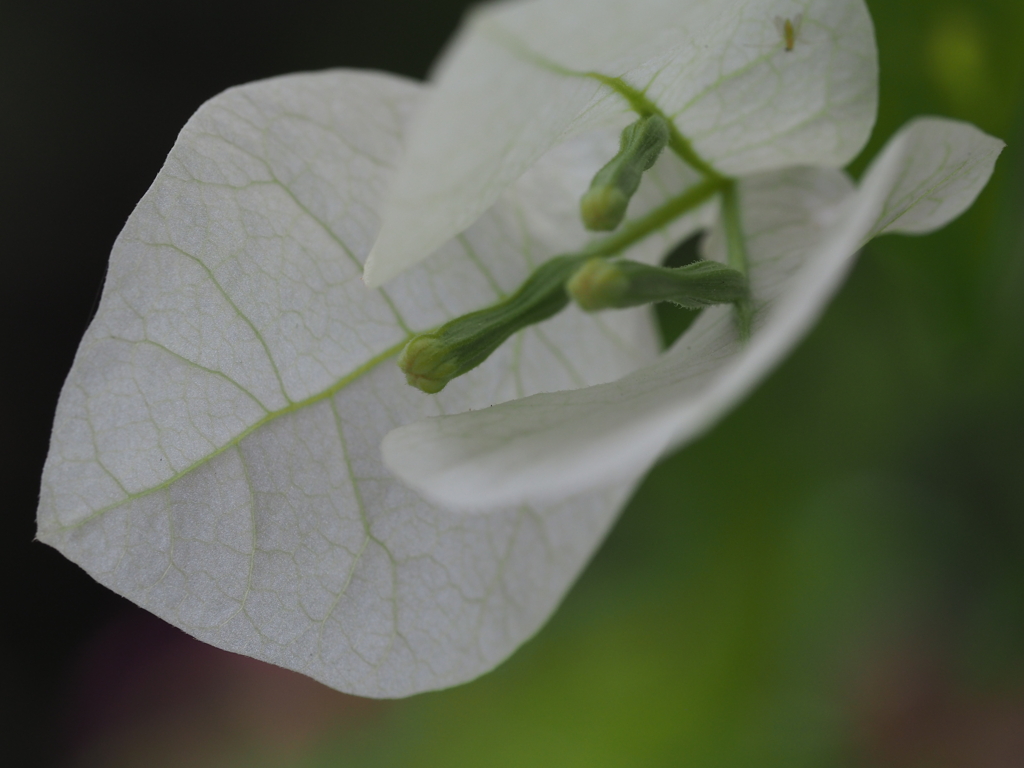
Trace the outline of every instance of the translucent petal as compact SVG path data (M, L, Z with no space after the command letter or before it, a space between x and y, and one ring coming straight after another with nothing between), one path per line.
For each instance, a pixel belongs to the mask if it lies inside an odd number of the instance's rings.
M872 25L863 0L812 0L799 6L788 0L534 0L485 5L470 17L435 73L431 96L411 130L406 160L389 195L382 230L366 265L366 283L377 286L421 260L474 221L519 176L553 146L578 133L609 125L614 133L635 118L627 99L600 78L610 78L656 105L677 126L703 159L728 175L743 175L800 164L842 167L862 148L874 123L877 99L877 58ZM790 51L773 22L778 15L789 16L802 12L799 38Z
M377 231L379 205L401 151L403 128L420 99L421 87L396 77L343 71L278 78L233 89L205 104L184 128L159 175L114 245L103 297L61 394L41 494L38 538L54 546L104 584L202 640L300 671L339 689L370 696L396 696L454 684L484 673L508 655L547 618L612 521L634 480L551 505L520 505L472 520L428 504L393 478L380 463L379 442L390 429L426 416L482 408L511 398L614 380L654 358L657 340L645 311L596 319L571 311L510 341L489 361L433 398L408 387L392 358L410 335L493 301L519 284L537 262L583 242L564 225L576 216L576 202L553 180L574 180L604 147L576 142L545 158L488 213L423 269L411 271L383 292L364 287L361 266ZM674 189L687 175L667 164L655 176ZM670 242L656 236L640 256L657 259ZM648 186L643 206L658 202L657 184Z
M616 382L575 391L537 395L483 411L426 420L389 433L382 446L387 467L431 499L469 510L525 501L554 500L643 472L664 452L698 436L748 393L809 330L848 271L860 246L875 233L903 227L916 231L938 227L960 213L986 184L1003 143L963 123L928 118L913 122L896 136L873 164L856 193L841 172L819 169L794 169L757 176L742 182L741 201L751 264L751 283L756 311L753 336L745 343L739 340L729 306L707 309L674 347L655 363ZM708 242L710 255L723 261L720 231Z

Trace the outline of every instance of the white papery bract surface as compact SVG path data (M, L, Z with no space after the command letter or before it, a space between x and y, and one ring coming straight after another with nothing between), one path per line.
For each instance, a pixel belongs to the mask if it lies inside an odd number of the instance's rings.
M576 222L576 197L565 193L614 149L614 136L598 136L564 145L541 161L481 219L428 263L378 292L361 281L362 263L377 233L381 200L401 155L402 131L420 99L420 86L393 76L340 71L278 78L230 90L205 104L185 126L166 163L116 241L99 311L85 336L61 396L43 480L38 535L111 588L202 640L303 672L335 688L368 696L399 696L465 681L492 668L541 626L599 541L637 478L551 505L518 505L473 519L431 506L392 477L380 462L379 443L388 430L427 416L482 408L508 399L612 381L653 359L658 345L646 310L592 318L574 310L516 336L483 365L433 398L407 386L393 359L410 335L490 303L519 285L538 263L585 240ZM639 208L650 208L693 176L667 156L641 191ZM710 207L636 249L636 257L652 260L706 219Z
M633 476L656 460L664 451L697 436L744 396L807 332L845 276L860 246L874 235L886 232L925 232L940 227L967 208L987 182L1003 143L964 123L933 118L915 120L892 139L855 192L841 171L799 168L758 175L743 181L740 190L755 315L751 339L741 343L728 306L707 309L670 350L653 364L615 382L578 391L535 395L480 412L436 418L398 429L386 438L382 448L387 466L410 484L437 501L471 510L526 501L551 501ZM724 237L715 230L707 245L708 256L724 262Z
M636 118L625 99L592 75L612 77L648 96L691 142L701 157L726 175L740 176L801 164L841 168L864 146L873 125L877 106L877 57L871 20L861 0L530 0L484 5L470 17L436 71L431 98L413 122L406 159L389 192L382 229L365 269L367 284L380 285L427 256L485 212L504 190L554 145L596 126L623 126ZM775 23L776 17L794 18L801 15L800 34L792 51L787 51Z
M876 107L876 53L864 0L531 0L487 6L474 15L443 61L431 89L389 75L341 71L284 77L232 89L205 104L184 128L161 171L115 243L103 296L61 395L43 479L38 533L101 582L202 640L299 671L341 690L368 696L400 696L466 681L494 667L542 625L593 551L639 478L664 451L699 434L758 382L810 327L867 239L881 232L927 232L962 212L985 183L1002 144L965 124L933 119L916 121L891 142L856 191L841 170L868 138ZM593 238L579 222L578 201L594 173L616 153L618 130L636 117L622 94L640 90L718 171L737 178L750 263L755 331L745 343L737 338L730 306L710 310L660 359L648 308L588 315L572 308L513 337L479 367L431 397L408 386L393 360L410 337L510 295L545 259L579 250ZM713 200L623 251L623 256L652 263L689 234L710 227L706 255L723 261L724 237ZM703 177L666 150L630 203L629 217L638 218L693 188ZM779 36L775 16L803 19L792 51Z

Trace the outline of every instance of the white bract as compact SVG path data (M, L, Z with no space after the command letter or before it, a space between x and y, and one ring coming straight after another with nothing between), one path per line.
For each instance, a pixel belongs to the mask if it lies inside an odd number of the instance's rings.
M381 233L372 250L365 276L368 285L379 285L421 259L471 223L496 200L504 188L559 142L606 125L619 129L636 118L628 101L602 80L611 77L653 102L690 142L700 157L723 173L738 176L796 165L844 166L861 150L874 124L877 102L877 55L870 17L862 0L642 0L528 0L487 5L476 12L439 64L432 96L415 118L405 158L389 192ZM773 19L803 13L803 41L787 53Z
M669 351L652 364L612 383L573 391L539 394L481 411L437 418L399 428L386 437L382 448L386 464L398 476L436 502L468 510L485 509L495 505L556 500L567 495L636 476L667 451L700 434L749 391L809 330L850 268L861 245L882 233L924 233L943 225L970 205L988 178L1002 143L961 122L924 117L903 128L873 164L857 190L842 171L798 167L745 178L740 186L755 311L753 334L746 342L739 337L730 306L708 308ZM705 256L724 262L724 237L719 223L708 240Z
M398 696L466 681L499 663L544 622L586 561L641 475L662 453L706 428L761 378L811 325L865 241L881 231L924 232L942 225L969 205L987 179L1002 144L965 124L935 119L916 121L893 139L857 189L840 170L867 140L876 106L876 59L870 20L861 0L532 1L489 6L472 18L443 61L431 89L388 75L342 71L284 77L232 89L205 104L184 128L165 165L116 242L102 300L61 395L41 495L38 534L111 588L204 641L295 669L339 689L370 696ZM407 386L393 359L411 336L509 295L541 262L594 240L579 223L577 201L641 102L671 118L679 134L643 182L628 211L635 218L677 197L710 170L737 178L755 311L752 336L740 341L730 306L708 309L669 352L658 358L656 336L646 309L587 315L573 308L514 336L482 365L432 397ZM707 227L706 257L723 260L725 235L714 199L628 247L628 258L655 263L678 240ZM790 52L773 20L799 15L801 32Z

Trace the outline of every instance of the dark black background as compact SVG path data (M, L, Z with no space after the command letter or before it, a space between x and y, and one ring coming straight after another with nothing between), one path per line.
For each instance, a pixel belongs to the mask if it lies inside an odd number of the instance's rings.
M38 483L57 397L80 338L94 311L112 244L123 223L155 175L182 125L201 103L229 86L283 73L340 66L376 68L420 78L458 22L464 1L289 2L79 2L0 2L0 137L3 252L3 404L12 456L2 462L7 503L2 516L3 617L0 679L6 711L0 717L2 752L22 766L52 764L65 750L68 687L83 643L113 617L136 610L51 549L33 540Z

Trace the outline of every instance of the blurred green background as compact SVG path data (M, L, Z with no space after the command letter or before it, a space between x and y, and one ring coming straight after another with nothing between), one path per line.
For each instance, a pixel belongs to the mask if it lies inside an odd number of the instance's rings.
M464 766L935 767L1008 768L1024 766L1024 25L1022 0L869 0L881 55L881 108L874 138L852 170L857 175L892 133L915 115L935 114L968 120L1009 143L989 186L968 213L938 234L921 238L887 237L872 243L816 330L756 393L703 439L661 462L643 484L612 534L549 624L497 671L462 687L396 702L372 702L338 694L298 676L205 647L90 586L86 578L37 544L11 575L14 624L5 634L5 698L13 740L37 746L27 763L78 766ZM81 122L107 108L152 116L146 159L115 185L117 206L88 234L94 271L81 278L74 248L56 249L68 285L52 289L51 261L12 274L70 312L34 422L28 460L40 463L57 389L85 321L111 240L189 112L222 87L259 76L332 65L371 66L420 75L458 18L463 3L381 3L375 6L338 2L283 12L273 3L195 5L133 17L127 7L69 3L64 24L2 4L9 64L29 45L21 30L37 29L44 59L63 73L81 50L86 64L113 24L136 46L110 66L110 77L164 55L176 98L163 99L159 78L107 96L113 106L91 102L89 86L28 66L4 74L10 113L39 146L76 140L75 120L44 101L70 99ZM41 151L28 158L37 174L7 200L53 202L37 176L77 189L71 204L87 205L96 175L77 181ZM106 9L88 33L72 22L83 8ZM30 530L31 498L17 508L17 537ZM10 124L6 152L25 149ZM121 169L117 146L100 159ZM26 307L10 323L32 323Z

